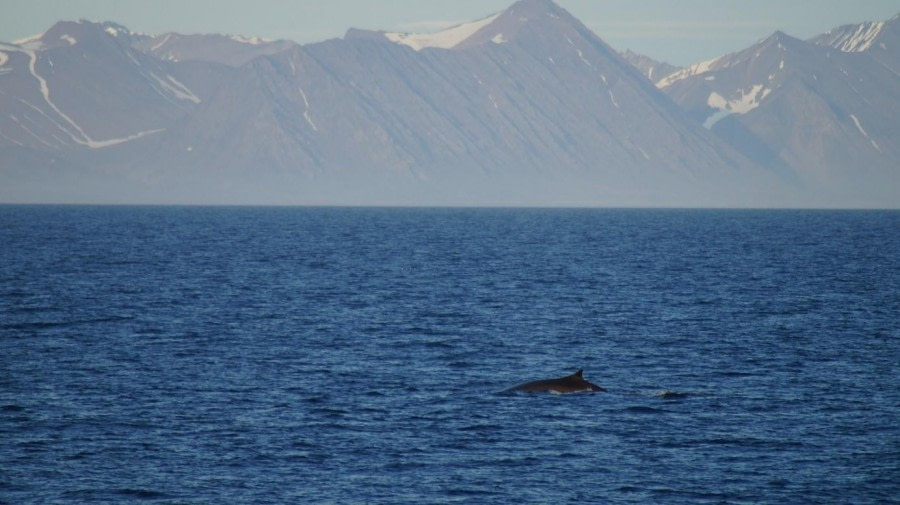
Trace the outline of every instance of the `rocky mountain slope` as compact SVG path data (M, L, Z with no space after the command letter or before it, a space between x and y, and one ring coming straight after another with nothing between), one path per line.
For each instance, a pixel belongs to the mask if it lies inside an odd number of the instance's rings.
M407 34L350 29L344 38L308 45L224 36L140 35L112 23L59 23L37 39L0 45L0 201L86 201L97 202L448 205L567 205L798 206L816 202L826 189L828 202L858 201L864 188L844 194L845 173L837 168L805 169L796 164L808 154L783 141L792 134L789 117L760 117L757 121L784 120L775 134L751 121L766 102L810 79L823 78L825 91L851 82L823 69L849 54L797 40L814 59L785 68L803 68L803 79L744 71L739 75L707 73L739 67L749 57L674 78L660 89L575 18L549 0L523 0L494 15L433 34ZM893 138L881 132L891 124L889 106L878 112L826 98L823 104L842 125L822 145L850 135L856 139L851 151L821 155L826 160L843 155L847 165L863 159L870 169L878 156L895 156ZM852 85L861 93L899 103L891 90L882 90L885 75L849 60L841 68L862 80Z
M231 36L212 34L196 34L186 35L175 33L167 33L162 35L154 36L141 35L133 36L132 47L157 58L168 61L203 61L219 63L235 67L240 66L259 56L273 55L297 44L284 40L273 41L263 40L257 37Z
M636 68L651 81L656 81L680 70L679 67L663 62L655 60L645 55L640 54L630 50L625 50L620 53L623 59Z
M900 77L900 14L887 21L875 21L841 26L833 29L826 33L810 39L809 42L819 45L832 47L846 53L866 53L887 67Z
M844 51L831 46L846 44L848 39L844 35L817 39L820 43L804 42L778 32L745 50L685 68L656 83L698 122L758 163L771 167L821 197L823 203L839 194L854 205L896 205L900 192L900 134L897 119L900 115L900 77L884 63L890 58L875 58L866 50ZM897 54L900 47L884 45L882 55ZM865 47L878 44L872 36Z

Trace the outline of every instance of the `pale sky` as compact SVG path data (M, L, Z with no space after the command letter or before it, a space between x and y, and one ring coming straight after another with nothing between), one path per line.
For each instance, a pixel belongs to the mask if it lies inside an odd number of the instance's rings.
M281 38L307 43L343 36L350 27L379 30L427 32L480 18L509 7L514 0L464 0L442 1L414 0L104 0L0 0L0 41L11 41L43 32L59 20L115 21L136 32L225 33L276 39ZM745 48L778 29L804 40L842 24L886 20L900 13L900 0L557 0L558 4L566 9L617 50L630 49L676 65L686 65Z

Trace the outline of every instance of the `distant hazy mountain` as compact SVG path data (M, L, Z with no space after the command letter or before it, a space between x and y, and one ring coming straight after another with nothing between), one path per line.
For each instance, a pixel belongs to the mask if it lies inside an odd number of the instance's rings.
M649 79L655 82L679 70L679 67L663 62L657 61L647 56L629 50L625 50L619 54Z
M861 81L853 87L880 106L879 112L822 94L845 86L831 69L850 54L790 39L783 44L809 51L785 59L785 69L802 68L801 77L757 75L755 66L737 75L695 70L666 83L664 90L684 105L684 110L651 83L649 71L639 71L571 15L548 0L523 0L492 16L429 35L350 30L344 38L308 45L211 35L140 35L112 23L59 23L37 39L0 45L0 201L21 201L473 205L662 205L695 206L797 205L898 204L896 194L880 185L876 200L867 199L869 182L890 171L877 156L894 159L897 144L890 135L891 115L899 102L887 68L864 55L867 64L847 61L841 68ZM784 116L752 114L808 78L829 83L790 107L830 107L831 115L809 116L784 105ZM839 124L825 133L795 126L794 114ZM789 137L823 135L821 152ZM846 191L846 167L853 168L861 183ZM806 168L797 161L816 156L827 165ZM733 89L714 87L721 81Z
M839 195L853 205L897 205L900 193L900 77L865 51L843 52L830 47L801 41L778 32L747 49L686 68L656 83L696 120L757 162L775 169L821 196L823 202ZM899 54L900 46L894 45L886 54ZM872 36L868 43L878 43Z
M204 61L220 63L232 66L239 66L259 56L272 55L296 45L294 42L282 40L276 41L268 41L253 37L214 35L185 35L174 33L168 33L158 36L144 36L134 37L132 44L134 48L163 60L174 61Z
M201 98L221 81L222 73L217 66L201 62L188 67L154 58L132 48L133 37L126 29L113 23L59 22L41 36L11 44L0 44L0 201L127 201L140 192L144 174L128 171L137 161L121 148L145 143L163 133L196 109L202 102Z
M112 34L120 32L110 24L60 22L38 38L18 45L0 45L2 53L0 111L3 117L3 144L52 150L76 147L99 149L162 131L201 100L186 86L180 82L173 67L135 51Z

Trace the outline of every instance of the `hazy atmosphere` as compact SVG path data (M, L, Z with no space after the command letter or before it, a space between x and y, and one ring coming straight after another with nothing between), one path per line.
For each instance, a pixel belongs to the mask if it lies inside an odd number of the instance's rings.
M504 0L461 0L450 2L411 0L340 0L322 1L262 0L250 2L222 2L214 0L161 0L150 2L135 0L7 0L0 18L0 40L11 41L42 32L58 20L116 21L134 31L155 34L168 32L236 34L309 43L342 36L350 27L394 31L433 31L476 19L507 8L511 2ZM900 13L900 5L894 0L861 0L852 2L837 0L796 1L764 0L753 2L702 0L561 0L557 2L618 50L629 49L681 67L745 47L777 30L805 39L839 25L886 19Z
M596 2L525 0L514 2L463 2L444 5L419 2L240 3L30 2L9 5L0 32L9 36L0 46L0 199L9 203L94 203L478 206L892 208L900 206L900 19L890 2L757 3L750 12L733 2Z
M418 1L0 0L0 504L137 503L356 503L601 504L896 503L900 493L900 10L898 1L500 0Z

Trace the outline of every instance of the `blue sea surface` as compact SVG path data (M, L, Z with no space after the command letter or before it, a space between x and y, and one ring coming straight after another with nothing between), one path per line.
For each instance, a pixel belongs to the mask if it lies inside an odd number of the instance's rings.
M273 208L2 206L0 210L0 503L647 503L897 503L900 496L900 211L852 211ZM498 394L516 383L571 374L583 366L585 378L609 390L593 394Z

